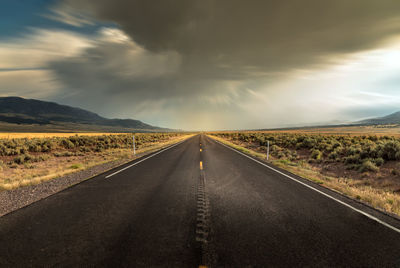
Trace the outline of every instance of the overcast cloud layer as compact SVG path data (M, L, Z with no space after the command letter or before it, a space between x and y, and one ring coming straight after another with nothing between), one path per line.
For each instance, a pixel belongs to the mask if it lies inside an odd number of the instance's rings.
M177 128L194 129L263 128L341 120L351 120L386 113L400 108L399 94L395 89L400 63L396 65L400 28L400 2L396 0L340 0L332 1L310 0L296 1L266 0L262 1L220 0L189 1L185 0L142 1L106 0L65 0L50 7L47 17L77 27L103 22L112 25L90 34L79 34L73 31L33 29L31 34L18 39L6 40L7 47L0 48L0 58L9 56L12 49L17 56L29 46L38 50L35 56L24 57L24 62L9 60L1 68L43 68L39 72L47 77L47 84L35 95L89 109L106 116L138 118L150 123ZM60 44L53 53L43 48L46 44L50 46ZM53 37L57 33L64 41ZM27 96L35 98L33 90ZM41 49L33 46L36 41Z

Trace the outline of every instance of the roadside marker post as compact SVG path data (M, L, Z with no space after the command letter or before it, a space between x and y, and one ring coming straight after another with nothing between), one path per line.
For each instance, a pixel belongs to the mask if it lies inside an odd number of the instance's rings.
M270 145L269 147L269 141L267 141L267 162L269 159L269 149Z
M133 134L133 154L135 155L136 154L135 141L135 137Z

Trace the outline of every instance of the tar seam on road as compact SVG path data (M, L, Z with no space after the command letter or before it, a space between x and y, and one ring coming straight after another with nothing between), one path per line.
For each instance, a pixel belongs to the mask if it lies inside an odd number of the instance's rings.
M197 187L197 214L196 223L195 238L200 254L200 262L199 267L207 267L208 261L208 238L210 230L210 203L206 191L206 183L205 174L203 166L203 162L204 161L200 160L200 174ZM201 153L199 158L202 159ZM200 153L202 150L200 147ZM201 148L201 142L200 145Z
M214 140L215 141L223 146L232 150L256 162L280 174L296 182L329 198L355 211L369 218L398 233L400 233L400 229L397 228L367 213L348 204L317 189L288 175L272 167L268 166L268 165L249 156L241 152L222 143L218 141Z
M199 243L199 248L201 252L201 259L202 265L207 264L207 255L208 237L210 229L209 221L210 219L210 207L209 200L206 193L205 184L205 177L202 169L201 172L198 184L197 193L197 208L196 231L196 242Z
M132 164L117 171L111 174L106 176L105 178L109 178L121 172L138 164L152 157L161 153L178 145L187 140L185 138L185 140L171 146L164 149L149 156L139 161Z

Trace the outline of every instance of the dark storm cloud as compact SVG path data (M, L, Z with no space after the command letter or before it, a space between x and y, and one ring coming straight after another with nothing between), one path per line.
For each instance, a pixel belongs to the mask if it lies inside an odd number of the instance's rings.
M88 12L98 19L115 22L139 44L152 51L173 50L183 55L189 72L196 72L207 67L214 71L221 70L222 74L228 69L243 70L246 75L245 67L256 67L263 71L274 71L281 69L293 68L319 62L320 58L328 55L353 52L373 47L378 42L394 33L398 33L400 28L400 0L338 0L334 1L312 0L252 0L248 1L238 0L191 0L165 0L161 1L149 0L68 0L67 3L79 10Z
M212 96L211 102L224 105L231 103L233 96L229 87L230 80L226 79L216 78L211 74L203 75L199 74L195 77L185 74L182 70L182 56L176 52L170 51L151 52L128 40L121 42L115 42L111 39L99 36L94 39L91 47L85 49L80 55L49 61L46 66L64 86L52 99L83 107L109 115L117 116L123 114L130 116L144 110L158 111L160 113L166 113L163 109L188 110L195 109L194 105L203 105L211 100L201 96ZM129 110L130 114L126 114L125 110Z
M276 81L286 80L293 70L316 68L339 62L352 53L377 47L384 41L400 32L400 1L396 0L284 0L190 0L65 0L59 7L92 17L97 21L116 23L133 41L125 42L116 42L97 40L81 56L51 61L47 66L65 87L55 99L99 111L106 115L122 114L135 116L138 110L154 111L157 107L161 117L167 114L167 110L174 110L174 116L186 116L206 110L230 114L237 113L248 96L248 87L254 92ZM246 120L246 113L235 117L238 122ZM110 101L116 105L101 105Z

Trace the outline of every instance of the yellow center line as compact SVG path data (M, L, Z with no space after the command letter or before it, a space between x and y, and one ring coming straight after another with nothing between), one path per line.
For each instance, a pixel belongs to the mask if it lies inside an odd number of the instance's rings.
M200 264L199 268L207 268L207 266L201 265Z
M200 161L200 170L203 170L203 163L204 162Z

